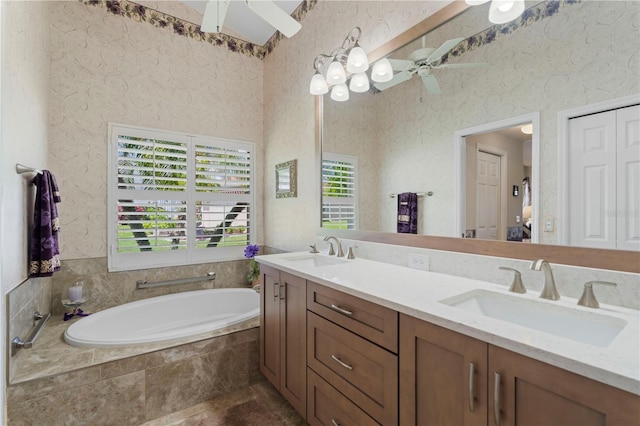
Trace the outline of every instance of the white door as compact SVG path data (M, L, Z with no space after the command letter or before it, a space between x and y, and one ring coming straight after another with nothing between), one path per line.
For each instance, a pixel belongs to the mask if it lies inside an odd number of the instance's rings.
M640 176L639 107L635 106L571 119L569 125L569 155L570 161L569 180L571 189L569 195L569 243L573 246L600 248L640 250L640 229L638 216L640 205Z
M617 110L617 210L616 214L617 222L617 248L627 250L640 250L640 106L636 106L624 108Z
M500 156L481 151L477 151L476 196L476 238L481 239L489 239L496 240L500 221L500 184L501 180L500 169Z

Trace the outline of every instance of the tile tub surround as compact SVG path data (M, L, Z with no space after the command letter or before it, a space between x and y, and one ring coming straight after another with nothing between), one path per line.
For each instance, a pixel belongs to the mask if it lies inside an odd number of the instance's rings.
M355 257L407 267L409 254L420 254L429 256L429 271L485 281L509 287L514 273L499 270L500 265L516 269L521 272L523 282L528 292L538 294L543 287L543 273L530 270L531 261L437 250L345 239L341 239L345 254L348 247L354 246ZM594 291L599 302L639 310L640 306L640 274L556 264L551 264L555 281L561 296L579 299L584 288L584 283L594 280L616 282L618 287L595 286ZM320 235L316 240L318 251L326 254L328 246Z
M477 279L471 279L439 273L423 271L360 258L328 266L316 267L294 260L300 253L257 257L258 262L321 284L326 286L488 343L618 388L640 396L640 311L601 303L601 310L576 306L577 300L565 296L557 301L540 300L537 291L522 295L512 293L507 296L513 300L527 299L517 303L535 303L539 312L550 313L561 307L576 315L595 321L601 321L593 316L606 315L616 321L626 321L626 325L607 346L596 346L527 327L520 326L469 311L463 310L438 302L474 290L482 290L507 295L507 287Z
M140 424L198 404L231 392L264 381L258 369L259 347L258 319L248 322L227 328L224 335L133 355L134 348L120 350L120 356L112 350L88 350L69 346L62 342L58 327L51 327L50 333L41 343L41 355L45 346L49 346L50 363L63 362L68 371L10 385L7 390L7 410L9 425L36 424ZM34 357L21 366L28 368L42 367L35 352Z

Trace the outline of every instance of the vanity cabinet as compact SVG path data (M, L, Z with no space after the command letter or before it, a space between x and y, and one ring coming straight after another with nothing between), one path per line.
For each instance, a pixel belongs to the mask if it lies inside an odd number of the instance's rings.
M306 416L306 280L297 276L264 265L260 265L261 274L260 353L260 370L263 374L282 394L302 416Z
M308 386L308 422L313 425L352 424L373 424L398 425L398 333L398 312L317 284L309 282L307 290L307 360L309 381Z
M640 397L567 371L405 315L400 315L400 424L405 425L547 425L640 425Z

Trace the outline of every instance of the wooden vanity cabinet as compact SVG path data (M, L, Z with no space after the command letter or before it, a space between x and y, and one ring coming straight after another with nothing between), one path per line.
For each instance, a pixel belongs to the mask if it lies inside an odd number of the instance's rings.
M573 373L402 314L400 320L400 425L497 425L539 426L640 425L640 397ZM469 369L474 363L474 373Z
M301 415L306 419L306 280L291 274L260 264L261 277L260 350L260 370L263 374L282 394Z

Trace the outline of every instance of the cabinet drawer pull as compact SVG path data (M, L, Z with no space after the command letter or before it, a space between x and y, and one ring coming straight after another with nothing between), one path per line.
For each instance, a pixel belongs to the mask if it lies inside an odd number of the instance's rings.
M281 285L277 282L275 282L274 285L274 301L276 301L279 299L280 295L279 296L280 290L279 292L280 286Z
M281 283L279 291L280 300L285 300L286 298L286 285Z
M495 426L500 426L500 374L496 372L494 374L494 422Z
M337 357L335 355L331 355L331 358L345 368L346 368L349 370L353 370L353 367L350 365L342 361Z
M340 426L340 423L333 419L332 418L331 422L333 426Z
M474 362L470 362L469 367L469 387L468 391L469 395L468 394L469 402L469 410L474 413L475 408L474 379L475 367L473 363Z
M341 313L349 316L353 315L353 312L342 308L340 306L333 304L332 303L331 308Z

